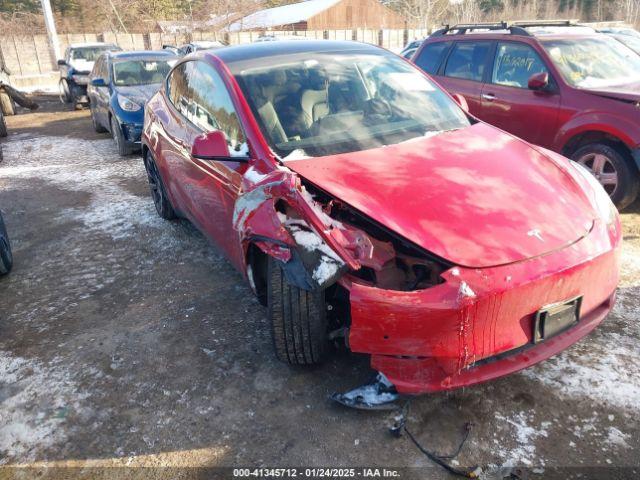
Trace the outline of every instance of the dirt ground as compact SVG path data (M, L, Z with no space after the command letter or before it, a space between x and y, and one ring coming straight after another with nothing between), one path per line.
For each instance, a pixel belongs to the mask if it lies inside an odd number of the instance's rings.
M362 384L370 375L367 358L343 353L322 367L309 370L288 368L274 358L265 311L230 264L187 221L165 222L155 215L140 157L119 158L109 135L93 133L87 111L68 112L53 99L43 100L42 111L7 118L10 136L0 142L5 156L0 165L0 204L14 248L15 269L0 281L0 466L0 479L20 475L12 466L97 468L74 472L95 479L104 467L299 467L303 466L402 467L401 478L450 478L422 454L405 436L396 440L387 433L396 413L352 411L332 404L327 395ZM640 471L640 209L638 203L623 214L625 238L622 279L616 307L600 328L569 350L526 371L473 388L413 399L407 425L425 447L441 452L454 450L466 421L474 423L471 433L456 461L462 466L481 465L484 479L503 478L512 466L522 467L521 477L539 478L636 478ZM132 478L141 470L111 469L108 477ZM176 470L169 478L195 474L196 470Z

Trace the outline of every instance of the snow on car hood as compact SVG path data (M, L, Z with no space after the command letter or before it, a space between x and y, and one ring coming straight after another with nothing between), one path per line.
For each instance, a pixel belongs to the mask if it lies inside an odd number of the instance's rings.
M89 61L82 59L75 59L70 61L70 64L73 68L75 70L82 73L87 73L92 71L94 65L94 61Z
M568 245L585 236L592 227L595 214L586 196L572 176L553 160L526 143L483 123L474 126L392 146L332 156L288 161L287 166L315 185L423 248L453 263L470 267L486 267L510 263L541 255Z

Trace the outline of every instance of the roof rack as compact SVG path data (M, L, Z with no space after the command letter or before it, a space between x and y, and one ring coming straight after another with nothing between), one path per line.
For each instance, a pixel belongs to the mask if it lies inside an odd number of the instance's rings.
M443 25L443 28L434 32L431 36L440 36L448 34L466 34L473 31L500 30L507 30L511 35L531 36L531 33L525 28L536 27L570 27L581 26L575 18L570 20L535 20L506 22L506 21L491 23L481 23L448 25Z
M512 34L516 34L526 36L530 35L525 29L519 26L512 26L503 20L502 22L488 23L458 24L450 26L451 25L443 25L443 28L434 32L431 36L441 36L447 34L465 34L473 31L484 30L507 30Z

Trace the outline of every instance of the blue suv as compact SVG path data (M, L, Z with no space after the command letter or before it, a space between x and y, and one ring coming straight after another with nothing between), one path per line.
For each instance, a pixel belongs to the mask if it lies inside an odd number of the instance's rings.
M136 52L107 52L98 58L91 73L88 91L92 121L96 132L110 132L118 148L120 156L128 155L139 148L144 116L144 105L149 98L159 90L167 74L179 57L168 51L138 51Z

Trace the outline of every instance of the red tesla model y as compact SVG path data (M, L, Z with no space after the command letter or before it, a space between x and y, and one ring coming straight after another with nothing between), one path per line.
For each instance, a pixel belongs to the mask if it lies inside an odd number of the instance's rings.
M184 58L170 72L163 88L147 103L142 141L144 160L157 212L167 220L179 215L193 222L244 275L268 311L277 357L291 364L315 364L326 358L331 342L343 340L351 351L370 354L372 367L401 393L420 393L471 385L522 369L563 350L593 330L612 308L619 271L621 232L618 214L605 191L586 169L549 150L535 146L476 119L465 111L463 98L451 98L415 66L381 48L352 42L309 41L305 42L269 42L201 52Z

